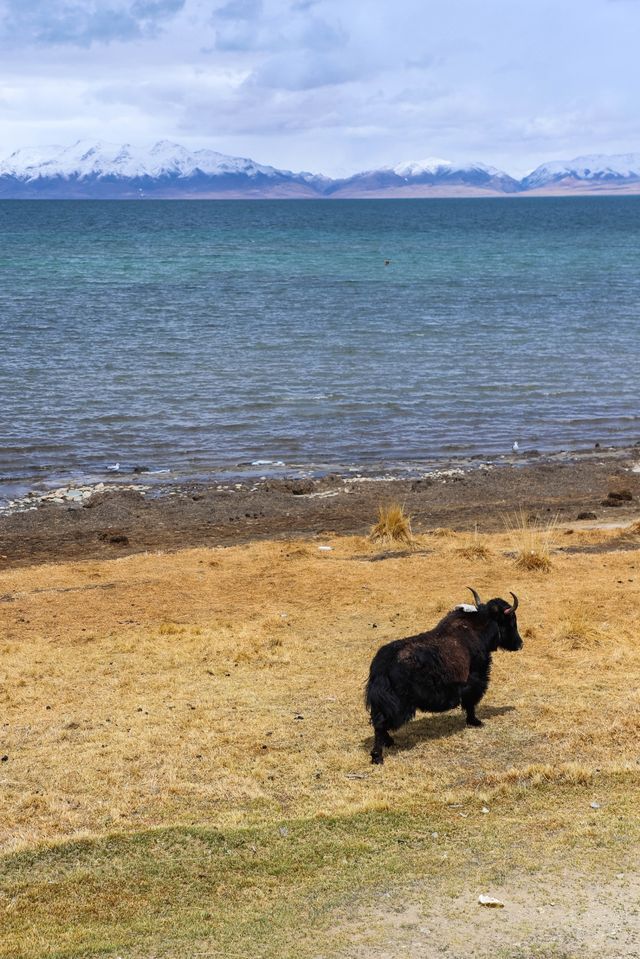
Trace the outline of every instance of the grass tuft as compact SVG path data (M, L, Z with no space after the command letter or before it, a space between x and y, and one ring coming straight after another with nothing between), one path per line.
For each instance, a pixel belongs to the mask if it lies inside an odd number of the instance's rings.
M602 637L601 632L592 614L580 609L560 621L556 635L557 641L569 650L590 649L601 645Z
M388 544L395 543L409 545L413 543L410 517L404 512L404 508L398 503L378 507L378 522L371 528L370 537L374 542L379 542Z
M175 623L171 622L164 622L160 624L158 631L161 636L179 635L186 633L186 628Z
M457 553L467 559L486 561L491 558L492 553L478 533L477 526L465 544L457 549Z
M504 519L507 532L513 550L515 564L518 570L548 572L552 569L551 553L553 548L557 525L556 517L546 524L520 510L512 516L506 515Z

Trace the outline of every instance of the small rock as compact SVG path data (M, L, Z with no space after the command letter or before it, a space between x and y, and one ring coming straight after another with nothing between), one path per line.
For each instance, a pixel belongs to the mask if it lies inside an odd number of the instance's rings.
M622 489L615 491L610 491L608 494L607 499L612 501L623 502L628 502L633 500L633 496L631 490L627 489Z
M577 517L578 520L593 520L597 519L597 513L590 511L583 511L578 514Z
M123 532L119 530L102 530L104 531L99 531L97 535L100 541L117 545L128 545L129 541L128 536Z
M432 486L434 481L427 477L412 481L411 488L411 492L420 492L425 490Z
M288 837L289 832L287 827L281 827L280 826L279 831L280 836L284 837Z
M115 534L109 537L109 543L117 545L129 545L129 541L128 537L124 534Z
M314 491L314 484L312 480L299 480L291 483L290 492L294 495L298 496L303 495L307 495Z
M483 806L481 810L481 813L484 814L488 814L490 810L485 806Z
M3 762L7 762L9 758L9 756L5 754L1 758L0 756L0 761Z
M478 897L478 903L483 906L490 908L504 908L505 904L501 900L482 894Z
M593 809L600 809L602 805L595 801L594 801L590 803L590 807Z
M315 485L313 481L309 479L271 479L266 485L266 490L292 494L296 496L308 495L314 491Z

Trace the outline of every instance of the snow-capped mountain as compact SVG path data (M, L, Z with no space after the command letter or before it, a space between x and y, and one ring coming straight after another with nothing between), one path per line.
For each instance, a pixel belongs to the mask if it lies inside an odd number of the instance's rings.
M468 196L490 196L533 192L539 193L640 192L640 153L611 156L594 155L543 164L519 182L500 169L480 163L458 163L435 157L418 160L409 160L337 179L304 172L296 173L206 149L191 150L164 139L147 148L83 140L67 148L59 146L19 149L0 162L0 198L252 198L322 198Z
M335 181L326 189L328 194L336 196L352 196L364 193L370 196L434 195L440 190L455 193L473 192L506 193L516 192L519 188L519 183L501 170L479 163L459 164L443 159L430 157L423 160L409 160L390 166L364 172L343 180Z
M307 173L298 174L259 164L250 159L234 157L203 149L191 152L179 144L164 140L145 150L126 145L119 145L101 142L80 141L72 146L17 150L0 163L0 195L34 197L65 196L127 197L151 194L155 196L202 195L239 192L249 195L254 191L263 194L315 195L317 186L323 186L324 179Z
M569 161L551 161L540 166L522 180L523 189L534 189L552 184L561 184L570 185L575 182L586 181L593 183L613 185L640 181L640 154L624 154L615 156L596 155L582 156Z

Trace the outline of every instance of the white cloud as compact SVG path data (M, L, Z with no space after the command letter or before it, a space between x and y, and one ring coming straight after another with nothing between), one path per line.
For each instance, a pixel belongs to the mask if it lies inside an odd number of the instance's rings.
M508 0L448 0L405 0L393 6L385 0L233 0L214 4L205 0L0 0L0 37L4 74L0 84L0 141L4 154L17 146L69 141L86 136L131 140L167 137L248 156L280 166L320 170L336 174L431 154L463 160L480 159L522 174L542 160L591 152L640 150L640 122L636 107L640 85L636 40L640 23L640 4L626 0L568 0L563 4L539 0L534 15Z
M3 0L0 6L0 40L9 41L13 44L48 46L76 45L82 47L156 37L160 23L171 18L184 8L185 0L111 0L107 2L96 0Z

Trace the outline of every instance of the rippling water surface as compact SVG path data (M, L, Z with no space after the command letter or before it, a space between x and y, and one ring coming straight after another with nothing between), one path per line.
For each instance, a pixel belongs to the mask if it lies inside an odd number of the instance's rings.
M2 202L0 211L0 483L7 485L66 474L98 474L113 462L201 475L261 460L317 466L417 463L442 457L507 452L514 441L543 450L640 440L638 389L640 382L640 198L611 198L306 202Z

